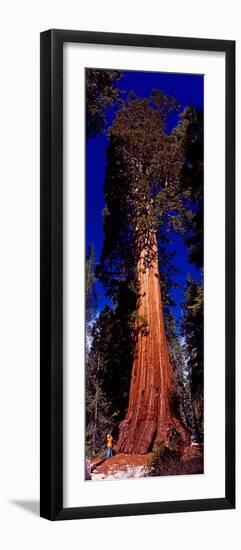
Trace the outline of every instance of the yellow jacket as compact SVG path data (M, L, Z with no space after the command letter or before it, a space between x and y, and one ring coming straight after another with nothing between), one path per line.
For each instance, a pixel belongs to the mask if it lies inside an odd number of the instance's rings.
M110 434L108 437L107 435L107 448L112 448L112 444L113 438Z

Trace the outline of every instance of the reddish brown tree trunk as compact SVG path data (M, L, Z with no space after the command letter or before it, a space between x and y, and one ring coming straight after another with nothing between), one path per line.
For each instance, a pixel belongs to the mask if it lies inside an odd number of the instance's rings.
M171 411L169 400L169 395L172 387L173 379L172 369L170 364L164 325L163 308L161 297L158 262L158 253L156 233L152 231L149 243L142 247L138 261L137 272L139 295L137 310L137 323L145 325L138 330L132 371L128 409L126 417L120 425L119 438L115 448L117 452L121 452L133 454L143 454L157 446L162 442L168 443L171 431L174 427L186 444L188 439L186 431Z

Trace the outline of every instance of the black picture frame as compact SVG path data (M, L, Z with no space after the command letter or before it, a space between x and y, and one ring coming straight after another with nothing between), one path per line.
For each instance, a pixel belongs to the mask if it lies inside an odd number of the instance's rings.
M42 33L40 38L41 50L40 68L41 78L40 96L41 100L41 237L41 318L40 325L41 347L40 400L41 413L40 428L40 516L52 520L56 520L167 513L210 510L230 509L235 507L235 45L235 41L126 34L120 34L64 30L49 30ZM219 498L97 506L70 508L63 507L63 316L63 108L63 46L64 42L191 50L197 50L213 52L224 52L226 57L226 127L225 131L226 151L226 219L225 226L226 268L225 298L226 302L225 411L225 498Z

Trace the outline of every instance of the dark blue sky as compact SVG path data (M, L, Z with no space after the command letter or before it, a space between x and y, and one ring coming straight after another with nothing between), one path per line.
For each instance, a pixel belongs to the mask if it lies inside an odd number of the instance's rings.
M108 143L108 137L102 135L88 140L86 146L86 251L89 245L94 244L97 262L99 260L101 252L103 239L102 216L102 210L104 206L103 188L104 184L106 157L105 159L105 153ZM167 94L176 98L180 105L181 112L188 103L203 110L203 93L204 79L202 75L196 75L165 73L130 71L123 71L123 77L119 82L119 86L122 91L124 97L131 91L135 91L138 96L143 97L148 97L153 88L160 88ZM169 248L175 252L175 257L173 262L178 271L175 281L180 285L180 288L173 290L172 296L176 304L172 309L177 320L180 314L180 305L183 299L183 290L188 272L195 277L200 278L200 273L188 262L187 251L180 236L174 234ZM97 292L99 296L98 306L98 310L102 309L106 303L111 305L109 300L105 295L104 289L100 283L97 283ZM167 126L167 130L171 131L178 121L178 113L169 117ZM114 109L108 113L108 120L112 119L114 115Z

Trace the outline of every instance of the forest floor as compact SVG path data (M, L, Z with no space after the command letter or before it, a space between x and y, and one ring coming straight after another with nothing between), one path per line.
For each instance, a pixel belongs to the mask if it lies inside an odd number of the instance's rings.
M97 457L91 460L91 479L94 480L136 478L148 476L149 467L150 461L154 458L155 454L150 452L144 455L117 454L109 458ZM202 449L197 445L192 445L188 447L185 447L182 458L182 462L186 467L184 473L202 473Z
M92 469L91 478L93 480L106 479L110 479L135 478L142 477L146 474L147 465L153 456L153 453L148 453L144 455L136 455L124 454L120 453L122 454L117 454L107 459L100 458L101 462L95 460L91 462L91 471Z

